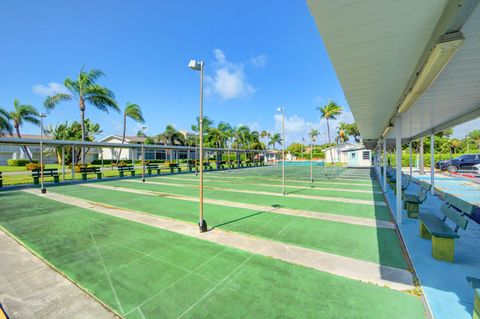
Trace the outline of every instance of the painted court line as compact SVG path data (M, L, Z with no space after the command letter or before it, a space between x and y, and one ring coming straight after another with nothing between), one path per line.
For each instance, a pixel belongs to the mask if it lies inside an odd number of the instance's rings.
M26 189L22 191L70 205L83 208L100 213L148 225L187 236L235 248L256 254L265 256L352 279L387 287L401 291L414 288L412 274L406 270L355 259L282 243L214 229L204 233L199 233L197 225L134 211L103 205L73 197L50 192L42 195L37 189Z
M313 211L300 210L285 208L273 208L269 206L265 206L252 204L240 203L222 200L204 198L204 203L230 207L240 208L258 211L266 211L272 213L317 219L335 222L345 223L370 227L379 227L381 228L396 229L392 222L366 218L332 214ZM122 187L99 184L80 184L80 186L132 193L153 196L160 196L174 199L194 202L198 202L198 198L189 196L172 194L162 192L145 190L141 190Z
M328 179L318 179L314 181L314 184L326 183L336 185L345 185L360 186L371 187L380 188L377 186L371 184L373 183L360 183L338 182L334 182ZM237 179L248 179L248 177L234 176L229 176L219 175L221 174L225 174L225 172L209 172L205 175L211 178L211 176L224 178ZM255 180L261 179L267 181L274 181L279 182L280 178L275 179L271 178L267 178L260 175L256 176L254 176ZM309 183L309 181L307 180L295 180L287 179L284 181L291 183ZM337 180L339 179L334 179Z
M322 190L340 192L366 193L382 194L382 192L380 191L363 190L344 188L327 188L315 186L311 188L307 186L297 186L287 185L286 188L291 188L309 190ZM190 178L182 178L166 176L162 176L160 177L154 177L152 178L164 179L184 181L194 181L198 182L198 179ZM275 187L280 188L283 186L276 184L271 184L255 183L254 185L270 187ZM226 182L225 180L215 179L214 180L204 179L204 182ZM252 185L252 183L244 182L236 182L244 185Z
M315 200L330 201L357 204L370 205L383 206L387 206L386 202L381 201L367 200L355 199L339 197L333 197L312 195L294 194L287 194L286 197L295 198ZM284 197L286 196L282 194L278 193L258 191L240 190L229 188L214 187L208 186L204 186L205 189L217 190L222 191L240 193L259 195L264 195L280 197ZM177 184L165 182L158 182L135 180L129 179L131 180L125 180L125 182L150 184L157 185L180 187L187 188L198 188L198 185Z

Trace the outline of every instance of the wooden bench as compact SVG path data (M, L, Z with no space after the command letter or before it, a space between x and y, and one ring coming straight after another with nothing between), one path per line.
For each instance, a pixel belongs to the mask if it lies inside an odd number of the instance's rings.
M102 179L102 173L100 168L98 167L80 167L80 172L82 176L82 180L87 180L87 175L90 174L96 174L98 179Z
M419 186L420 186L419 190L415 193L405 191L403 195L404 204L404 208L407 210L407 214L409 218L418 218L419 210L419 205L423 204L426 199L431 188L431 185L423 181L420 181Z
M435 259L453 262L454 260L454 240L460 237L457 232L461 228L465 230L468 224L468 219L466 218L464 209L469 210L472 209L466 206L474 206L465 202L467 204L463 207L456 207L452 205L448 201L444 201L441 206L440 211L443 215L443 219L431 213L419 213L420 225L420 236L425 239L432 239L432 255ZM455 229L450 228L446 222L448 218L455 226ZM447 195L446 198L451 201L451 195Z
M59 178L58 169L54 168L56 169L43 169L43 176L46 177L53 177L54 181L54 183L59 183ZM35 185L38 185L41 177L41 172L38 168L37 170L32 170L32 174L33 182Z
M152 175L152 170L156 170L158 176L161 172L161 169L160 169L158 164L147 164L146 166L147 170L147 174L150 175Z
M3 187L3 181L2 172L0 172L0 187Z
M133 167L134 166L129 165L127 166L118 166L117 168L119 173L119 177L124 177L124 173L127 171L128 172L130 172L131 176L135 176L135 171Z
M469 276L465 277L474 290L474 305L472 319L480 319L480 278L468 277Z

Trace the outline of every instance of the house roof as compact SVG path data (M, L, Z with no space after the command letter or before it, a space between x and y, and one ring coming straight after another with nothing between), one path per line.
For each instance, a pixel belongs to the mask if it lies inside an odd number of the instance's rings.
M134 142L141 142L145 140L145 137L133 136L125 136L125 140L127 143ZM99 142L105 142L113 138L120 139L121 141L122 137L121 135L110 135L100 140Z
M340 144L328 147L322 150L325 152L331 149L337 149L341 151L344 151L354 149L360 147L364 147L360 144L348 143L344 143Z

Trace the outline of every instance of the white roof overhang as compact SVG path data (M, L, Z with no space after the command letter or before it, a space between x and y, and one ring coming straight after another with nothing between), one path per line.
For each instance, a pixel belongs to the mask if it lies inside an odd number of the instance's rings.
M308 4L322 37L366 146L371 149L383 138L392 138L395 130L387 129L396 123L401 115L402 141L408 141L462 123L480 116L480 7L477 0L433 0L427 1L405 0L400 1L390 0L337 1L321 0L308 0Z

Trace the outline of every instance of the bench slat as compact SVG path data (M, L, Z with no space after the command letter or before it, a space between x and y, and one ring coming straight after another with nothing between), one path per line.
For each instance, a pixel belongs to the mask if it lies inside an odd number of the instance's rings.
M443 214L462 229L466 229L466 228L468 224L468 220L462 216L459 212L455 211L455 209L451 207L446 203L444 202L441 207L440 210Z

